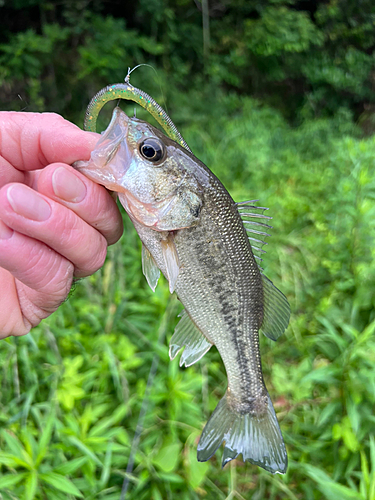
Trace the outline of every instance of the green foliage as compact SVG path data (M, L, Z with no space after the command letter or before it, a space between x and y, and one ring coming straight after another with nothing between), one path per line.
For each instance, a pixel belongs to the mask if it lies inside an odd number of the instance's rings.
M270 6L263 11L261 19L257 20L246 20L244 33L245 35L245 43L248 49L253 53L260 56L280 56L287 52L294 53L306 52L313 45L321 46L323 43L323 36L311 20L306 12L290 10L286 6L276 7Z
M373 74L375 38L375 4L370 0L358 2L352 0L305 2L294 0L234 0L230 2L209 2L208 18L204 20L204 34L202 30L203 6L200 2L161 0L112 3L99 0L92 2L64 2L60 5L43 0L21 1L6 3L0 23L0 100L4 109L17 109L26 107L31 111L54 110L78 122L88 101L96 91L107 84L123 81L128 68L147 61L158 68L167 92L177 84L182 92L193 89L200 94L217 86L257 96L281 110L293 123L301 123L305 118L331 116L343 109L360 119L366 132L373 132L374 91ZM138 86L148 85L148 91L156 97L159 88L145 76Z
M375 451L373 410L375 402L375 278L374 227L375 223L374 138L362 139L351 118L358 117L367 133L374 132L373 62L375 5L372 0L300 2L292 0L209 2L209 43L203 51L202 15L200 2L160 0L129 2L47 2L43 0L0 2L0 101L3 109L58 112L81 125L87 102L100 87L123 80L128 68L147 61L158 68L158 79L146 69L131 76L135 84L162 102L165 96L169 112L194 152L219 176L236 200L259 198L261 205L269 206L275 228L264 261L265 272L291 301L292 317L289 329L276 344L262 337L261 347L264 375L278 414L291 461L287 475L275 477L251 465L235 461L221 471L219 454L207 463L196 462L196 447L202 427L226 389L225 370L214 348L199 363L185 370L169 360L167 344L157 341L163 328L169 341L180 309L163 280L153 295L141 273L139 239L125 216L125 237L109 251L105 265L97 274L78 283L69 300L51 317L25 337L0 342L1 389L0 414L0 498L5 499L119 499L153 356L160 357L132 473L129 477L130 499L292 499L375 499ZM102 125L107 125L110 111L106 107L101 114ZM141 109L138 116L149 118Z

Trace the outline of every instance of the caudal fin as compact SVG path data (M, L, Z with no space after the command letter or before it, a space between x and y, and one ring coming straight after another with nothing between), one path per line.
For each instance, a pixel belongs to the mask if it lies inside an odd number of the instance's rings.
M212 457L223 441L225 441L222 463L222 467L242 453L243 460L259 466L272 473L279 473L283 474L286 472L288 460L285 446L274 409L269 395L266 413L258 417L251 414L242 414L234 411L227 403L227 393L221 400L208 421L202 433L198 446L198 461L206 461Z

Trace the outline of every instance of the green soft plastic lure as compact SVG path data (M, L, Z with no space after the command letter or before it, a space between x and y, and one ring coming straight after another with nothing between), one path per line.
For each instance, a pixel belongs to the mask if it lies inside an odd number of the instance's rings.
M166 133L170 138L178 143L190 152L192 152L173 122L168 115L158 103L149 95L143 91L131 85L129 80L130 72L129 72L123 85L121 83L110 85L100 90L91 100L86 111L84 125L84 129L88 131L96 132L96 124L99 113L106 103L118 99L130 100L136 102L149 112L157 121L162 127Z

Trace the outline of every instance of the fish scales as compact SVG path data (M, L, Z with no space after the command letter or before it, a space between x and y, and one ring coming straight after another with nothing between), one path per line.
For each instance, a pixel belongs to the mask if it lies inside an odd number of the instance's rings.
M199 360L215 344L221 356L228 376L228 388L203 430L198 446L198 461L209 460L224 441L223 465L242 454L243 459L274 473L285 473L287 466L287 454L274 409L263 380L259 343L259 330L275 341L287 327L290 312L287 300L260 271L253 254L247 231L260 235L265 233L248 228L251 221L242 220L237 205L217 177L188 150L145 122L127 117L119 108L115 108L111 122L99 141L88 162L78 162L74 165L88 177L117 192L143 243L142 257L144 273L151 288L155 289L161 271L169 282L170 292L175 291L185 308L170 343L171 360L184 347L179 365L189 366ZM246 217L252 215L246 211L257 208L242 202Z
M215 177L209 176L205 187L204 206L201 211L200 222L197 226L177 231L174 240L181 266L175 289L179 298L190 316L198 328L219 350L228 374L228 387L233 395L232 404L243 408L251 407L254 398L264 395L258 336L263 310L262 304L263 292L260 273L252 253L250 245L234 202L222 185ZM146 247L154 249L161 236L154 231L136 224L137 231ZM153 250L157 266L166 274L162 252Z
M188 267L189 271L181 272L181 283L177 280L176 291L190 316L198 327L217 348L223 360L228 376L228 386L231 394L236 395L241 405L246 405L256 393L261 392L262 378L260 367L259 347L257 338L262 316L262 291L260 274L253 257L248 240L244 232L242 222L237 214L235 204L216 182L212 192L205 191L205 204L202 210L201 223L190 230L191 234L187 238L181 233L174 239L183 268L185 263L193 260ZM189 292L192 286L197 291L193 294Z

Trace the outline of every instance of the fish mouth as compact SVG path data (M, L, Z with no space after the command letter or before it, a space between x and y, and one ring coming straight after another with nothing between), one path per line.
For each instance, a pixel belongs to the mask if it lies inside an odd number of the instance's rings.
M127 172L131 162L131 155L126 138L127 138L130 119L119 107L116 107L113 112L111 120L107 128L102 134L91 154L90 161L78 161L73 164L74 168L80 171L90 179L105 186L106 188L117 192L122 191L121 186L121 180Z

